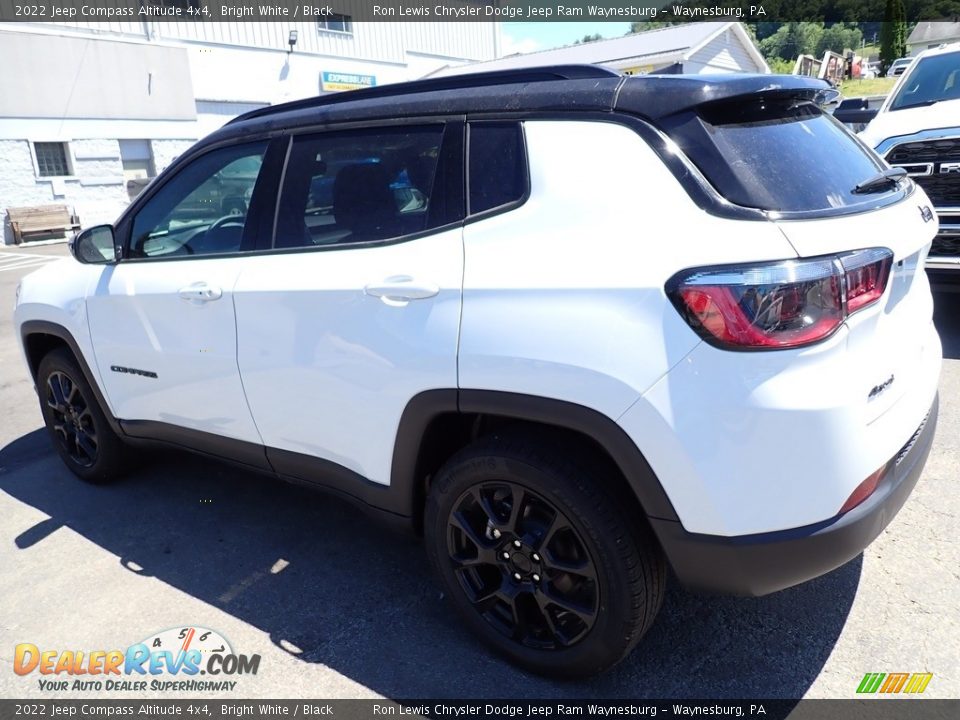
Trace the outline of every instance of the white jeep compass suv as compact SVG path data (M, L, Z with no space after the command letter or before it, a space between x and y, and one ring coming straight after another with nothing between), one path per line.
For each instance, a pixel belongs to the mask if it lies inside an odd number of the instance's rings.
M69 469L88 482L112 481L126 466L129 446L150 442L180 446L352 498L374 514L422 533L437 576L466 625L514 662L538 672L582 677L623 659L649 628L663 600L668 565L688 587L748 595L766 594L826 573L856 556L892 520L919 478L933 439L941 351L923 262L938 227L924 192L900 170L892 170L819 107L825 83L794 76L622 77L595 67L556 67L438 79L339 94L253 111L199 142L146 188L114 224L87 229L71 246L74 256L29 275L20 287L14 319L51 439Z

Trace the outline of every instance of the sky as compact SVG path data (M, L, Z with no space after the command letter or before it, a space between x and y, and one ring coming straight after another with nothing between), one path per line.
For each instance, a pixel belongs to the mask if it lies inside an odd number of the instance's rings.
M553 48L572 44L586 35L600 34L605 38L621 37L629 31L630 23L624 22L505 22L501 24L502 32L502 51L505 56L519 52L524 53Z

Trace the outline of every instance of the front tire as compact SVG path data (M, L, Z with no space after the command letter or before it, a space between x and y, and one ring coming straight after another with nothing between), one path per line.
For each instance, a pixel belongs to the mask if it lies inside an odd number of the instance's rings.
M126 449L121 440L113 431L90 386L71 353L63 347L49 352L40 362L37 375L37 389L44 422L55 448L63 461L76 476L87 482L98 484L110 482L119 478L125 470Z
M524 435L513 439L490 437L458 453L439 471L426 503L425 530L429 558L448 595L469 627L497 651L527 670L556 677L586 677L603 671L625 658L649 628L664 599L665 566L662 554L641 516L624 509L631 505L617 500L587 456L574 454L543 439Z

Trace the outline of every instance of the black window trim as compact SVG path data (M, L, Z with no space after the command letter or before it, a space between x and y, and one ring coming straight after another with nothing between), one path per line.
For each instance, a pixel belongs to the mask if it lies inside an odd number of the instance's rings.
M758 221L782 221L840 217L870 212L905 201L914 194L915 183L903 183L900 192L886 195L881 202L821 210L774 213L766 210L733 204L724 198L703 175L698 168L666 133L647 118L623 110L605 111L590 110L524 111L497 111L468 115L468 122L477 120L562 121L606 122L628 127L642 138L671 172L698 208L713 216L728 219ZM872 151L860 138L851 133L854 140L867 150Z
M271 217L273 228L268 244L264 241L246 255L286 254L308 252L332 252L381 247L404 243L451 230L463 226L466 207L465 155L466 149L465 135L466 131L465 116L432 115L330 124L298 126L284 131L284 139L287 143L283 167L278 180ZM444 129L440 152L453 164L452 173L461 179L460 198L449 194L457 191L449 184L444 187L448 202L460 202L459 218L446 224L399 236L372 241L311 246L299 246L284 248L274 248L277 220L279 215L280 199L293 140L298 136L323 134L382 128L394 128L407 125L421 126L428 125L443 125Z
M468 118L463 162L464 168L466 211L466 223L469 224L512 211L524 205L529 200L532 190L529 154L526 140L525 123L520 119L508 119L492 118ZM503 124L513 122L519 126L521 151L523 160L523 164L525 188L523 193L519 198L474 214L470 208L470 169L469 165L470 149L470 128L475 125L492 124Z
M129 256L135 219L144 206L187 166L209 154L228 148L266 142L261 169L256 182L248 211L259 208L273 184L271 180L276 173L276 156L284 139L275 133L250 135L249 136L207 145L194 152L189 150L182 155L152 182L127 208L115 225L115 236L121 239L122 255L120 263L163 262L239 257L246 257L255 251L257 239L263 234L262 222L245 223L240 249L233 252L135 257ZM272 204L264 208L268 214L272 214ZM251 239L254 225L258 225L256 235Z
M711 198L713 208L705 208L708 212L721 216L746 217L746 214L755 214L757 218L776 222L783 221L837 218L871 212L900 203L913 195L916 187L915 183L909 178L897 188L882 195L865 195L861 202L837 207L832 207L783 211L753 207L736 203L726 198L667 131L651 124L649 128L662 137L662 150L650 145L670 168L667 157L672 154L679 158L688 172L693 172L697 183ZM875 164L879 172L884 165L875 152L858 135L853 133L829 113L820 109L823 117L847 134ZM683 117L700 117L696 107L670 118L673 120ZM672 142L678 151L671 154L667 149Z

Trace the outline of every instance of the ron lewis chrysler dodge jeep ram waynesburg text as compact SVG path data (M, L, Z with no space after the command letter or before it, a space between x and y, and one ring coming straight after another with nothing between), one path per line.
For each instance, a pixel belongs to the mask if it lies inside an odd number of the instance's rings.
M826 573L853 558L881 532L905 502L926 462L936 422L941 344L932 324L932 296L922 266L938 226L925 193L901 170L892 169L819 107L825 83L794 76L622 77L600 68L573 66L445 78L364 90L255 110L199 142L145 189L113 226L90 227L71 244L74 256L25 277L18 294L15 322L51 439L67 466L84 481L112 481L125 466L127 446L149 441L174 444L349 496L374 513L421 532L440 583L466 625L512 661L535 671L572 677L601 671L626 656L652 624L663 599L668 564L688 587L748 595L766 594ZM216 214L195 201L223 176L247 179Z

